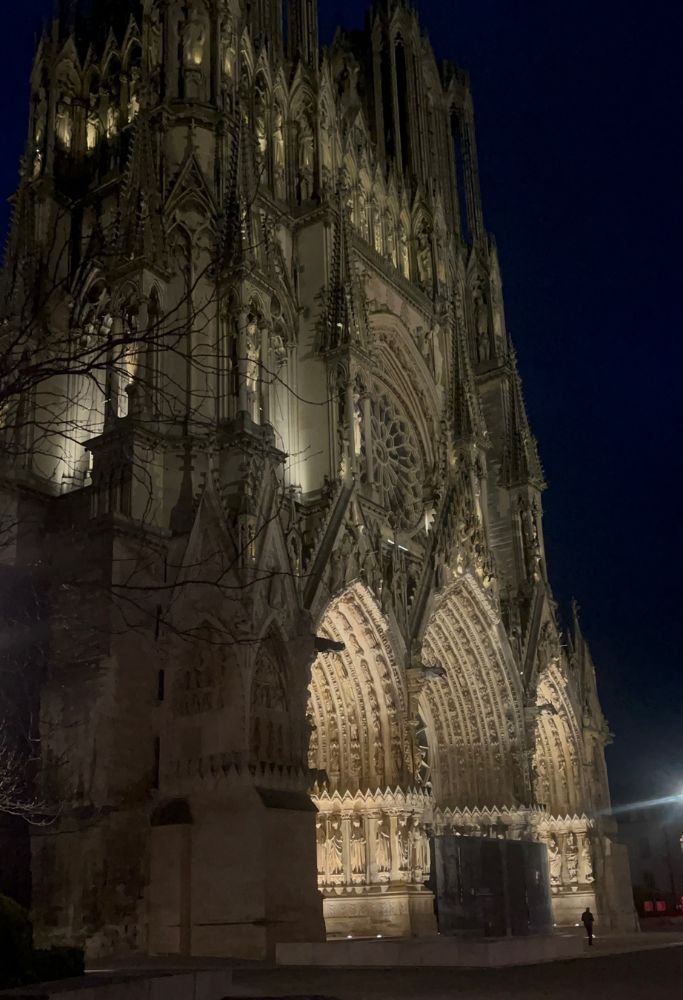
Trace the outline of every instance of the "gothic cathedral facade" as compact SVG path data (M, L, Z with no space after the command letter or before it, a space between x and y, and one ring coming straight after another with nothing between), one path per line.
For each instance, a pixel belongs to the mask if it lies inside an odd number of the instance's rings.
M549 582L542 519L543 474L506 325L497 252L482 215L471 91L466 73L436 61L412 8L401 0L376 3L363 33L341 34L321 53L316 0L179 0L96 0L88 5L66 2L35 54L29 133L5 266L3 335L15 361L4 419L3 517L20 527L2 559L42 578L47 640L39 693L43 802L57 804L50 823L32 829L31 855L36 933L43 942L84 942L92 956L131 951L193 955L267 955L278 940L435 933L429 840L442 834L541 841L546 845L555 922L573 925L587 904L607 927L630 919L628 873L613 834L604 749L610 735L598 701L594 666L576 616L563 633Z

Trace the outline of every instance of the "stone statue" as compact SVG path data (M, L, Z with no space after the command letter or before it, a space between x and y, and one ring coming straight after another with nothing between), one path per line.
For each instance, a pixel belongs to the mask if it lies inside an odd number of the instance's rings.
M271 335L271 344L277 368L280 369L287 363L287 348L281 332L276 328Z
M385 779L385 754L381 734L377 733L375 736L374 755L374 763L376 780L379 786L383 786Z
M134 67L131 72L129 87L128 112L128 122L132 122L136 118L139 113L140 109L139 91L140 87L140 72L138 68Z
M427 840L423 827L418 816L414 814L408 833L411 857L411 868L414 874L415 881L421 881L423 875L429 871L428 847Z
M300 204L310 199L313 194L314 162L314 144L312 131L308 122L305 122L299 126L298 137L297 191L297 199Z
M354 405L353 410L353 436L354 452L357 457L361 454L362 444L362 414L360 400L360 394L356 388L353 394Z
M256 164L258 172L257 183L260 179L265 167L267 148L267 144L265 114L262 103L258 102L255 120L255 133L256 145L255 152Z
M71 148L73 133L73 122L72 109L70 101L63 100L58 103L56 118L56 132L57 138L61 146L65 149L70 150Z
M183 28L182 39L184 64L186 68L195 69L201 67L204 61L204 53L206 42L206 29L203 21L193 8L189 18Z
M382 220L379 209L376 203L373 203L372 215L373 223L373 238L374 248L377 253L381 255L384 249L383 241Z
M162 60L162 35L160 14L159 7L155 4L152 8L150 16L149 52L150 66L153 72L160 68Z
M89 107L86 125L86 144L89 151L95 150L99 140L101 122L97 106L97 95L91 94L89 98Z
M581 851L583 866L583 882L590 884L594 882L594 874L592 850L590 841L587 835L583 838L582 853Z
M277 107L274 117L273 140L273 169L275 193L279 198L284 199L286 196L286 187L285 182L286 178L285 155L285 138L283 116L281 110Z
M410 278L410 261L407 234L404 227L401 225L399 232L400 264L400 270L404 277Z
M317 869L318 875L321 876L326 873L326 851L327 833L326 829L327 821L321 815L316 816L316 847Z
M489 321L489 309L482 289L479 284L474 290L473 295L473 300L476 340L478 357L479 361L485 361L489 360L491 347Z
M396 234L393 220L390 214L385 214L385 244L386 254L394 267L398 264L396 248Z
M221 50L221 65L224 75L229 78L232 78L234 71L235 54L234 39L234 30L233 21L231 13L227 11L222 18L220 26Z
M421 285L427 290L431 290L433 282L432 253L431 243L427 229L423 226L419 231L417 235L417 253L418 277Z
M408 871L410 867L410 855L411 851L410 832L407 816L398 816L398 829L397 833L398 839L399 863L399 869L402 871Z
M570 884L578 884L578 848L575 833L571 832L567 835L565 847L565 858L568 877Z
M257 411L258 407L258 394L261 354L260 332L255 322L250 322L247 327L247 368L246 373L247 395L249 403L249 410L253 420L258 421L259 415Z
M335 816L328 821L327 828L327 835L325 852L326 854L326 866L328 875L340 875L344 870L343 849L344 843L341 826L341 820Z
M394 779L399 783L403 775L404 759L403 752L397 735L393 735L391 748L394 770Z
M384 814L380 814L377 820L375 846L375 855L376 867L378 872L389 872L391 869L391 842L389 828L389 820Z
M341 821L336 815L328 820L328 825L326 841L326 870L328 875L340 875L343 871L343 836L341 826Z
M551 887L560 887L562 879L562 857L556 837L551 834L547 847Z
M362 816L354 815L351 824L351 869L353 874L365 874L366 868L366 839L364 831Z

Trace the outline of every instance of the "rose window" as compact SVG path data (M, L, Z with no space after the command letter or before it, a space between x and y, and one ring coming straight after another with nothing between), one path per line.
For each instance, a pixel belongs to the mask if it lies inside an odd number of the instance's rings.
M371 430L374 484L380 496L380 500L391 510L395 517L397 527L409 530L417 525L422 515L422 464L416 442L407 420L400 415L385 396L380 396L371 403Z

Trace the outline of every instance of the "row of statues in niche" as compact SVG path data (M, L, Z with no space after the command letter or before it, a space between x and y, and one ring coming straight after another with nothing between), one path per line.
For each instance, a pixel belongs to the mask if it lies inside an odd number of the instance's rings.
M578 884L591 884L595 881L592 848L588 834L583 834L580 839L575 832L571 831L564 835L550 834L547 843L547 847L551 889L555 892L559 891L562 887L568 887L577 892Z
M399 814L393 817L383 812L371 815L355 811L350 814L335 812L329 814L319 813L316 822L317 867L319 886L396 881L421 883L429 876L430 856L428 839L421 818L416 813Z
M281 370L287 361L287 347L280 327L265 328L254 318L248 323L246 333L246 371L247 409L253 421L259 423L269 418L268 395L271 384L277 381ZM233 367L236 377L239 363L233 358ZM234 345L237 350L236 339Z
M132 67L129 73L118 78L116 84L103 86L90 92L85 101L80 100L70 89L63 89L56 103L54 125L54 130L57 148L66 152L94 152L104 137L110 141L116 140L122 127L133 122L140 112L140 94L141 72L139 67ZM33 97L33 176L41 175L46 153L46 142L49 130L47 91L42 85Z
M346 208L353 226L364 240L370 244L378 254L388 259L391 263L406 278L414 281L430 295L434 288L435 277L440 287L446 284L446 252L444 236L434 232L426 219L422 218L415 227L412 239L414 250L414 261L411 261L410 242L407 226L402 222L396 223L392 211L388 208L383 211L374 196L370 202L368 193L361 182L354 187L349 187L346 196Z
M257 84L254 90L254 108L253 127L255 168L258 180L271 183L276 197L285 201L288 196L287 173L287 149L293 147L295 159L293 174L293 189L296 202L302 205L313 197L315 189L315 143L312 111L309 107L290 123L286 123L282 109L276 104L269 108L265 90ZM243 110L245 124L249 125L250 117L248 111ZM244 94L243 108L248 108L248 94ZM287 141L291 135L292 145Z

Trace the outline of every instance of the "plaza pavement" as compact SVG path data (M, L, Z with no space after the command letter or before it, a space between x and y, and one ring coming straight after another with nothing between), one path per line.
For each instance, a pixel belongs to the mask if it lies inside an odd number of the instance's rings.
M313 997L334 1000L485 1000L534 1000L541 997L550 1000L655 1000L683 997L683 934L657 933L598 938L593 948L586 946L582 957L571 961L505 969L389 969L235 968L231 996L249 998Z

